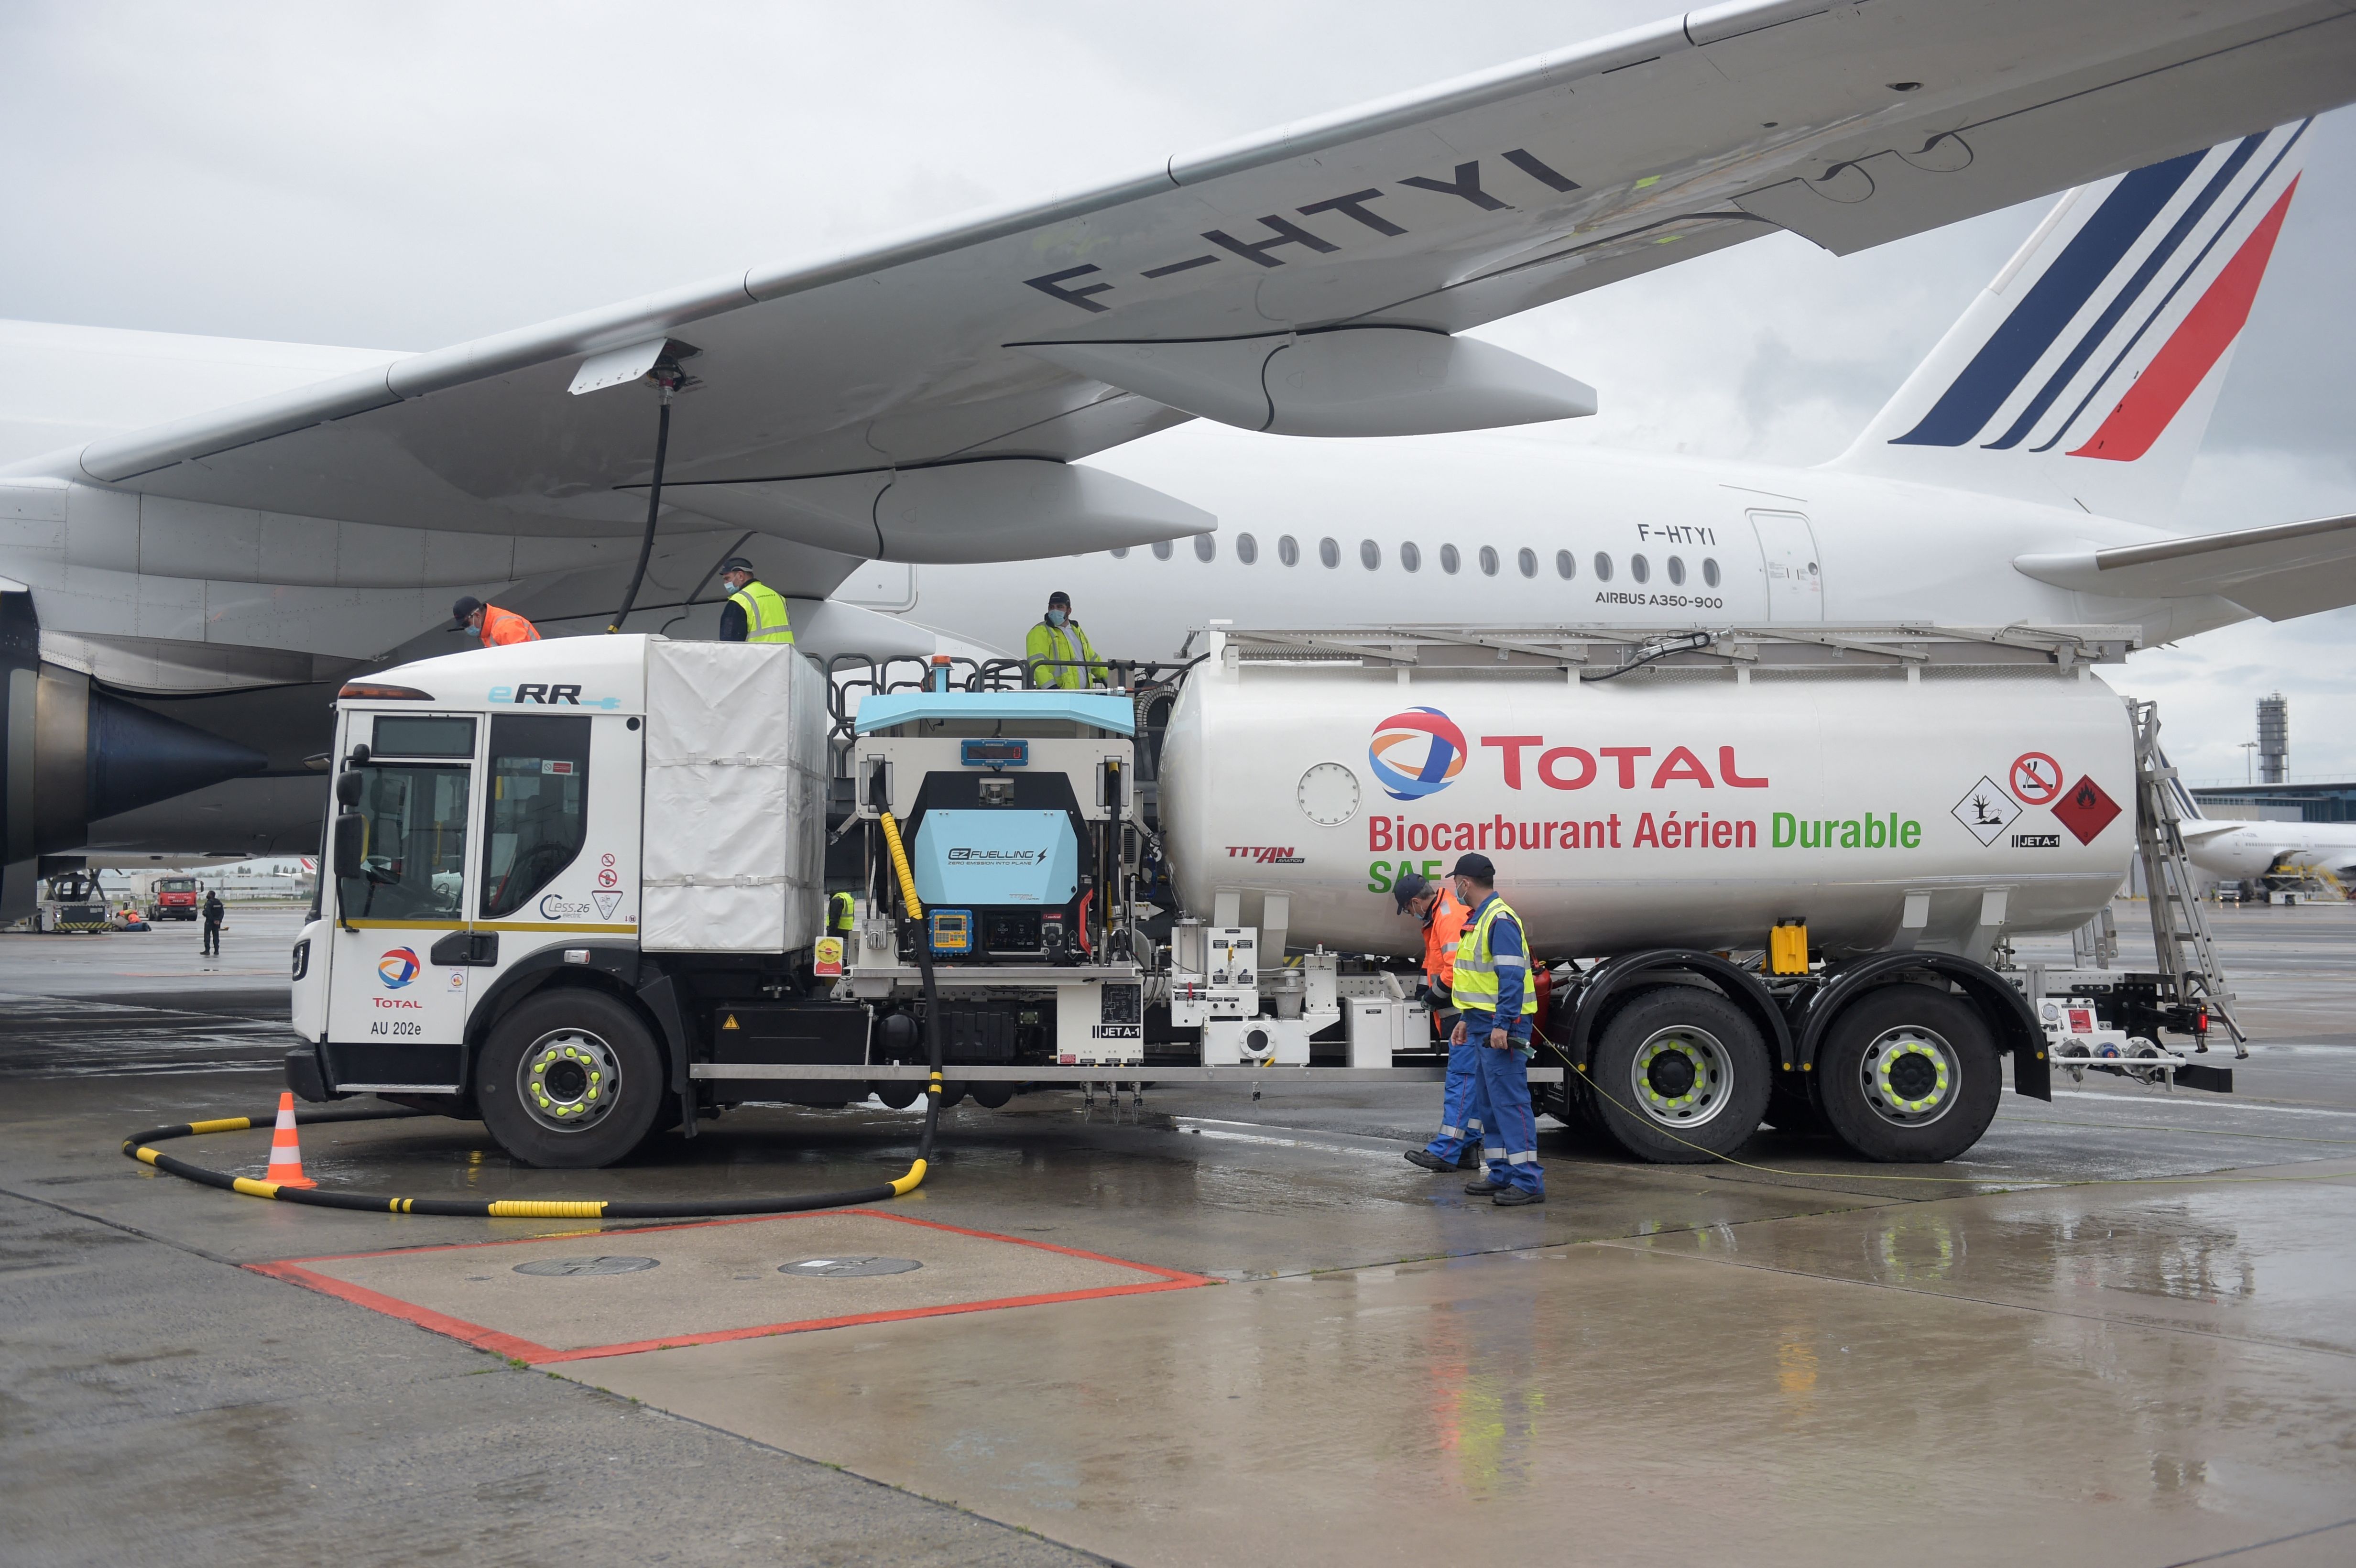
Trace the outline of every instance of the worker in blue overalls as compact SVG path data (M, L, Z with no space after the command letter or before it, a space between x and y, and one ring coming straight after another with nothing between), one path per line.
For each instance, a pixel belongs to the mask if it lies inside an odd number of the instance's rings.
M1535 1117L1526 1078L1537 997L1529 978L1526 939L1517 915L1494 892L1494 866L1483 854L1462 855L1451 872L1458 897L1472 912L1460 944L1451 994L1461 1015L1451 1043L1480 1046L1472 1114L1483 1129L1486 1173L1464 1188L1468 1194L1489 1197L1500 1208L1544 1202L1543 1171L1537 1159Z

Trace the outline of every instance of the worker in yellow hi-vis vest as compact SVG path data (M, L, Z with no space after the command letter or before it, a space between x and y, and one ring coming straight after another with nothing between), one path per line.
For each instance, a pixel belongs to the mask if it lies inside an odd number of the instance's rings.
M1031 627L1026 642L1026 681L1031 687L1077 689L1108 683L1108 668L1098 662L1084 630L1072 616L1069 594L1058 590L1050 595L1046 611L1041 621Z
M1451 873L1459 901L1472 912L1460 938L1451 992L1461 1014L1450 1044L1477 1047L1472 1113L1482 1125L1486 1170L1464 1189L1502 1208L1544 1202L1544 1180L1536 1148L1535 1116L1526 1076L1537 1004L1536 987L1530 984L1528 944L1519 918L1494 891L1495 867L1484 854L1462 855Z
M776 590L758 581L749 561L740 557L731 558L722 568L721 581L730 591L730 598L721 613L719 640L769 644L792 644L794 640L786 601Z

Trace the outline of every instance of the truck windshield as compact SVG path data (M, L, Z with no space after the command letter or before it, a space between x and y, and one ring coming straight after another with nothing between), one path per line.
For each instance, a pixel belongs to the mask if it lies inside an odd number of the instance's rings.
M194 892L196 885L192 878L169 878L162 880L157 884L159 892Z
M481 918L495 919L518 910L553 881L576 858L585 839L585 798L592 720L586 716L498 716L491 722L489 793Z
M369 765L362 770L366 782L357 810L366 820L363 877L337 877L339 912L346 920L459 920L466 845L470 774L467 768L411 763Z

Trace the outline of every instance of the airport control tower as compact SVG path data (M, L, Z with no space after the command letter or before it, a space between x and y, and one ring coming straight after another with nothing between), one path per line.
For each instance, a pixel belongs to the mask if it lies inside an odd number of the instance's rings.
M2259 699L2257 706L2257 743L2259 783L2280 784L2287 781L2288 728L2286 698L2277 692Z

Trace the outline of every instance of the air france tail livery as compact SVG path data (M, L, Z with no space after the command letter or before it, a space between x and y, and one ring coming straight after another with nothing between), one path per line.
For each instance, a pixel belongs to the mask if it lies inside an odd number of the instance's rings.
M712 635L718 565L740 553L783 595L807 651L1017 650L1048 589L1066 588L1100 655L1165 656L1203 622L1734 624L1792 621L2136 623L2151 641L2356 603L2356 518L2276 520L2188 539L2163 525L2294 196L2309 117L2356 99L2356 11L2341 1L1733 0L1208 148L1173 151L1125 177L412 354L0 322L0 918L45 854L289 854L317 843L328 701L348 679L451 646L445 608L463 594L499 603L556 637L607 629ZM1807 471L1493 444L1396 443L1591 414L1598 393L1568 372L1466 336L1469 328L1783 231L1843 255L2076 187L1844 456ZM1198 418L1277 436L1212 466L1142 439Z

